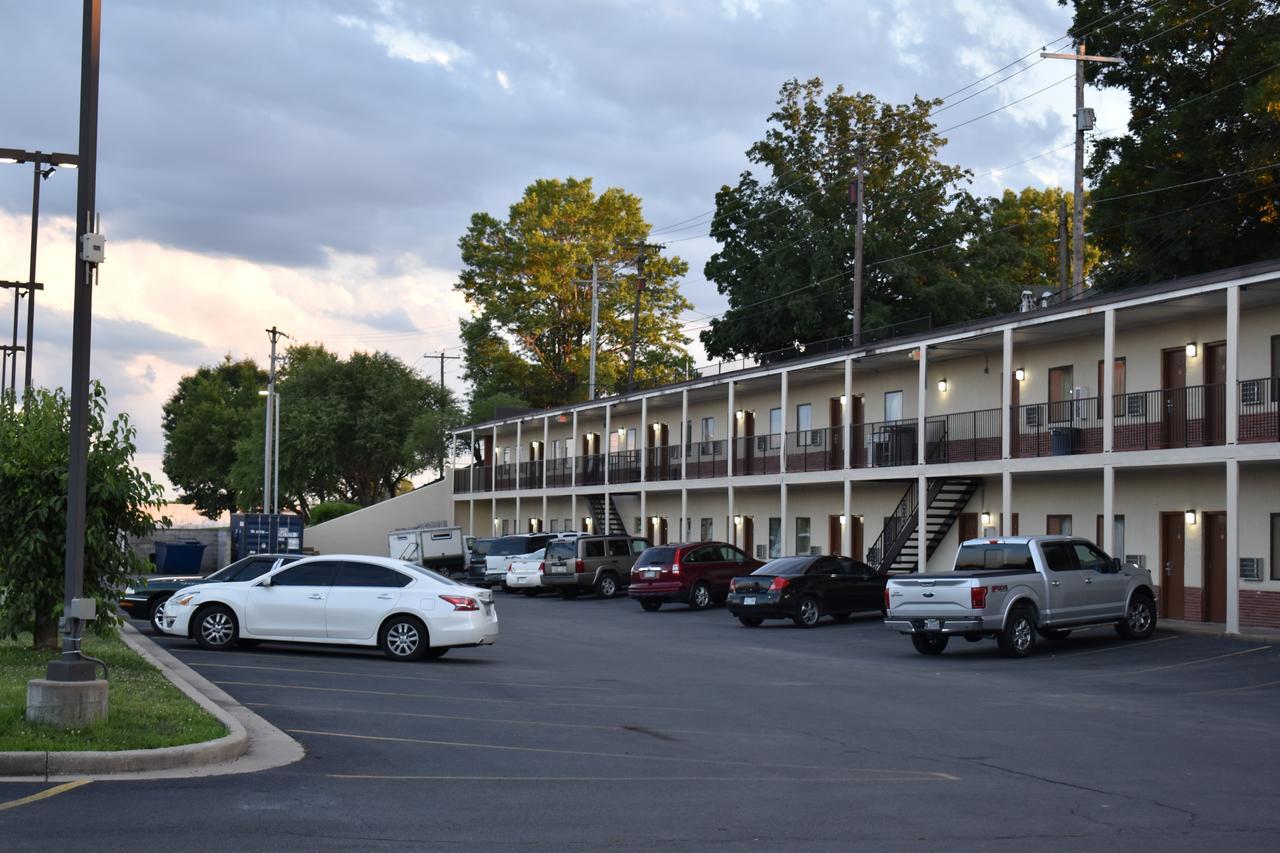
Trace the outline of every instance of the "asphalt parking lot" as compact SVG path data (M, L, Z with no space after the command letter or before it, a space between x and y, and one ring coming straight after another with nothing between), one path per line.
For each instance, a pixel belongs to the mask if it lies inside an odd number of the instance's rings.
M1270 645L1163 633L1141 643L1121 642L1110 629L1094 629L1059 643L1042 643L1026 661L1001 658L994 643L954 641L942 657L920 657L906 638L886 632L875 615L805 631L779 621L744 629L722 608L696 613L674 604L649 614L628 600L499 597L503 636L495 647L455 651L436 663L395 664L373 651L271 645L219 655L177 639L161 640L176 656L306 745L305 761L254 775L146 782L97 782L0 812L0 847L11 852L93 839L92 849L127 849L143 842L180 850L494 849L514 845L526 850L671 849L1086 850L1115 845L1134 850L1274 850L1280 825L1279 651ZM45 789L46 785L0 782L0 804Z

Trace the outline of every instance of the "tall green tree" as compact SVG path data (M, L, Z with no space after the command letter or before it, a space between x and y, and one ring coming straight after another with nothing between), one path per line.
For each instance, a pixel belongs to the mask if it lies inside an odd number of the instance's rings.
M224 512L248 509L250 504L238 496L231 480L231 470L236 458L236 444L252 427L253 418L262 418L263 404L258 392L266 386L267 374L250 359L233 361L229 354L218 365L201 367L193 374L184 376L163 408L162 423L165 445L162 467L170 481L179 491L179 502L192 504L201 515L215 519Z
M442 471L449 454L450 430L463 419L451 392L423 376L390 353L355 353L345 360L319 345L298 345L287 348L277 381L280 404L280 489L282 501L305 518L316 503L337 500L367 506L396 494L403 479L427 469ZM232 476L237 492L261 501L263 465L263 421L261 408L246 433L237 443Z
M1096 139L1087 174L1094 185L1089 220L1090 239L1102 254L1097 280L1104 287L1119 287L1217 269L1280 255L1280 167L1280 89L1280 2L1269 0L1185 0L1175 3L1152 3L1139 0L1074 0L1074 35L1086 31L1088 53L1118 56L1126 61L1118 65L1087 64L1086 79L1096 84L1128 91L1132 117L1124 134ZM1105 16L1108 25L1093 29L1087 25Z
M626 379L639 276L634 261L649 238L650 226L642 217L640 199L615 187L595 195L591 179L540 179L528 187L503 221L487 213L476 213L459 243L464 267L454 288L466 297L475 314L461 323L467 378L473 385L473 400L483 400L504 393L517 396L538 408L587 398L591 301L591 268L593 260L600 263L597 379L603 389L617 389ZM680 375L686 356L678 315L691 306L680 293L677 280L687 272L686 261L649 250L644 263L637 336L636 383L641 387L669 381Z
M928 114L938 102L919 99L904 105L884 104L868 93L847 94L841 85L827 93L821 79L785 82L763 139L750 146L746 155L762 172L743 171L736 185L719 190L710 233L722 246L705 265L705 274L728 299L728 312L700 334L708 353L720 357L761 353L791 345L847 334L851 331L855 212L851 190L860 153L866 162L863 329L930 315L936 324L966 317L982 300L957 273L962 251L955 245L973 226L976 213L967 194L957 187L970 173L938 161L937 152L944 143Z
M35 389L25 395L20 409L0 402L0 546L0 634L12 637L31 630L36 648L55 648L57 619L63 600L70 424L69 398L60 390ZM129 546L127 539L150 536L157 526L151 511L160 508L164 490L148 474L134 467L135 431L124 414L109 420L104 388L95 382L91 389L88 426L89 440L83 593L97 602L97 627L107 630L117 623L115 604L122 589L147 571L147 565Z

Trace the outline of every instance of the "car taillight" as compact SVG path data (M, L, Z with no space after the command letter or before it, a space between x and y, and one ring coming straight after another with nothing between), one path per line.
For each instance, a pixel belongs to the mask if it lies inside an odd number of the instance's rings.
M779 576L772 579L769 589L771 591L778 591L783 589L790 583L788 578Z
M981 587L971 587L971 605L972 609L985 609L988 589L985 585Z
M736 578L731 580L729 590L731 593L736 591Z
M673 563L670 568L671 573L675 575L680 574L680 567L678 563Z
M888 611L890 607L890 594L888 589L886 585L883 592L884 604L885 611Z
M575 573L585 573L585 562L581 559L577 559L575 562Z
M545 563L540 561L538 568L538 573L541 574L545 573Z
M479 603L473 598L464 596L448 595L439 595L441 599L453 605L454 611L475 611L479 610Z

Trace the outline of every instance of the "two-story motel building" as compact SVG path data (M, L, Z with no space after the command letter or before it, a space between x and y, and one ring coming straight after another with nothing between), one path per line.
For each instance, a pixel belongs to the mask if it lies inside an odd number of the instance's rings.
M533 530L624 529L654 542L724 539L759 557L816 552L845 554L896 570L945 571L961 538L1000 534L1072 533L1096 539L1106 551L1147 565L1159 585L1162 617L1222 623L1229 634L1249 626L1280 626L1280 260L1110 293L868 345L695 377L688 381L467 427L455 435L474 448L473 463L454 465L454 520L477 537Z

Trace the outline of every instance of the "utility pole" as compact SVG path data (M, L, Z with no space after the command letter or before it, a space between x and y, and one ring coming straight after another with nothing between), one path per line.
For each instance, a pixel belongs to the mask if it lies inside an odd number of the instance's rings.
M853 289L852 346L857 348L861 343L861 321L863 290L863 252L865 204L864 199L864 159L860 145L858 157L856 181L851 189L856 195L854 281Z
M1065 195L1060 199L1059 207L1058 257L1059 261L1059 289L1064 290L1068 287L1070 276L1070 270L1068 234L1068 219Z
M1040 57L1073 60L1075 64L1075 125L1076 123L1073 228L1073 256L1072 285L1077 291L1084 288L1084 154L1085 132L1094 128L1094 112L1084 107L1084 62L1118 64L1123 62L1121 58L1087 55L1085 41L1081 40L1076 43L1076 52L1072 54L1041 52Z
M598 293L598 274L599 264L597 260L592 260L591 294L591 316L589 362L589 399L594 400L597 394L596 377L596 372L598 337L598 310L599 306Z
M646 285L645 276L645 267L649 250L661 250L662 245L646 244L638 244L639 254L636 260L637 280L636 292L634 305L627 384L627 392L633 390L638 332L639 314L642 295Z
M444 371L445 367L445 360L459 360L461 356L447 356L443 350L437 354L425 353L423 358L435 358L440 360L440 374L439 383L442 389L444 387L445 377Z
M266 331L269 337L271 348L270 357L269 382L266 397L264 448L263 513L272 513L276 498L271 491L271 485L273 433L273 412L276 408L275 391L277 355L277 343L280 337L290 337L274 326ZM276 481L278 488L278 456L275 461L277 474ZM278 438L275 444L278 453ZM278 429L278 414L276 422Z

